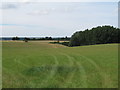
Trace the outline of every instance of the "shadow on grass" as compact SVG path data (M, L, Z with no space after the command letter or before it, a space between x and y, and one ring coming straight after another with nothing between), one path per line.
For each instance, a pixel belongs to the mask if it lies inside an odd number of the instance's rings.
M67 74L72 72L79 71L79 68L78 67L74 67L60 66L55 66L57 67L53 66L42 66L40 67L33 67L26 70L24 70L24 74L30 76L37 76L46 74L53 70L55 70L57 74L61 74L62 75Z

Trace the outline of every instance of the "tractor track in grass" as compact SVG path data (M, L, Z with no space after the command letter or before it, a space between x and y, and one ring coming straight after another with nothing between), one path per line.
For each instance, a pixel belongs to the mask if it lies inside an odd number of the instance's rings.
M29 86L32 86L33 83L32 82L28 81L28 79L25 78L24 75L19 72L16 74L25 79L24 80L26 80L29 85ZM9 73L10 75L14 75L13 73L15 73L10 69L4 67L2 69L5 70L7 73ZM18 60L20 60L20 58L17 60L17 58L15 58L13 61L14 61L15 63L21 64L22 66L29 67L28 66L18 61ZM18 62L17 61L18 61ZM31 83L31 84L30 84Z
M57 56L53 56L52 54L52 58L53 57L55 61L55 64L52 68L54 69L51 70L49 75L46 79L41 82L41 86L42 86L46 85L49 80L54 76L57 69L58 68L54 68L55 67L57 67L59 63L56 57ZM27 68L29 68L29 66L19 61L23 59L21 58L17 59L16 57L14 60L14 62L15 62ZM35 84L33 82L31 86L33 86L33 87L37 85L33 85ZM45 66L44 65L44 67L45 67Z
M27 84L25 85L33 86L35 84L31 82L30 81L30 80L26 78L19 72L16 74L18 75L23 78L23 79L27 81ZM3 67L2 69L8 73L11 75L9 76L13 76L13 80L14 78L15 80L14 75L13 73L15 73L10 69ZM19 88L21 87L16 87ZM10 88L12 88L11 86ZM21 83L21 82L20 81L20 83Z
M77 66L78 64L79 70L81 73L81 78L82 84L82 88L87 88L87 77L85 69L83 65L81 65L83 64L78 61L76 61ZM75 61L75 58L74 59Z
M25 78L23 74L18 71L17 70L18 73L17 74L25 80L27 81L27 85L26 83L27 87L32 88L36 85L32 82L30 82L32 81L27 78ZM13 61L14 61L14 62L19 64L25 67L26 68L30 68L28 65L21 62L18 60L22 60L24 58L22 57L17 59L16 57ZM11 70L6 68L3 69L6 69L7 72L13 75L12 73L15 73ZM27 57L29 57L28 55ZM19 87L18 86L18 88L19 88Z
M25 67L26 68L30 68L30 66L19 61L23 59L23 57L20 58L16 59L18 58L13 59L15 60L13 61ZM28 88L30 85L30 88L32 88L36 85L34 83L29 81L29 79L26 79L23 74L22 75L19 71L18 74L26 80L28 84ZM26 56L29 57L31 56Z
M74 72L71 72L67 78L66 82L62 84L64 84L65 85L61 87L67 88L65 87L69 84L67 83L70 82L73 77L75 73L74 71L76 70L72 71ZM63 55L67 57L69 61L69 65L70 67L74 66L74 63L71 57L67 54L61 53Z
M47 82L52 79L52 77L56 74L57 68L57 66L59 66L59 63L56 63L58 64L53 67L56 67L55 71L53 68L50 75L44 82L43 81L41 87L43 84L47 86ZM72 62L71 57L66 54L62 53L60 54L66 56L69 62L69 66L73 66L73 60ZM57 57L55 56L53 56L56 61L58 61ZM71 73L71 77L72 75L74 73ZM63 87L63 86L62 85L62 87Z
M103 71L97 64L96 62L89 58L80 54L79 56L83 58L93 65L98 71L98 72L102 79L102 87L105 88L111 86L112 88L112 82L109 76L110 75L108 75L104 72ZM82 81L84 81L82 85L83 85L83 88L86 88L87 87L86 78L86 73L83 66L82 66L80 62L77 62L74 57L67 54L62 53L63 55L67 57L70 62L69 63L70 66L74 66L76 63L77 67L80 66L80 72L84 75L80 75L82 76L81 80L82 78ZM73 72L71 73L70 73L66 80L65 84L64 82L65 85L63 86L67 87L67 85L71 84L67 82L71 82L73 77L74 77L75 72L74 74ZM44 80L42 85L45 85L48 81L52 79L52 78L55 74L56 70L52 69L51 73L48 75L50 75L45 81ZM20 60L22 60L22 58L17 58L19 59L15 58L14 61L19 64L25 67L29 68L29 66L28 65L21 62ZM28 81L26 82L28 82L30 86L33 86L36 85L32 82L30 82L26 79L25 78L21 73L17 73L26 80ZM59 64L60 63L56 62L57 60L58 61L56 56L53 56L55 60L55 62L56 63L58 64L53 67L57 67ZM13 71L8 70L11 71L9 73Z
M28 68L29 66L19 61L23 59L24 58L18 58L20 59L15 58L14 61L15 62L23 66Z
M53 68L51 72L50 76L46 77L48 78L42 82L41 86L42 86L46 85L47 87L47 82L52 79L52 78L56 73L57 69L57 66L59 66L58 60L56 56L53 56L57 64L56 64L52 67L56 67L55 69ZM71 57L69 55L61 53L61 55L62 55L66 56L69 61L69 66L73 66L74 63L73 62L71 59ZM70 77L72 76L74 75L71 75L75 73L71 73L70 76ZM62 85L62 87L63 87L63 86Z
M80 65L79 71L80 69L80 72L84 75L81 76L83 80L81 81L85 81L83 83L84 86L82 87L87 87L86 80L86 75L85 71L83 67L80 63L76 62L75 58L74 58L67 54L62 53L62 55L66 56L69 61L69 64L67 64L71 67L75 65L76 64L78 68ZM41 86L42 86L46 85L49 80L51 80L54 75L55 75L57 68L53 68L50 73L48 77L46 77L48 78L44 80L40 83L42 83ZM73 77L74 77L75 72L74 71L70 73L66 80L64 84L65 87L69 85L70 83L68 82L71 82ZM25 67L29 68L29 66L25 64L20 62L19 60L23 59L21 58L17 59L16 57L14 60L14 61L19 64ZM59 63L56 56L53 56L53 57L55 61L55 65L52 67L56 67L60 64ZM32 82L28 82L32 84L29 84L33 87L35 84ZM24 77L22 74L18 74L21 76L22 75ZM28 81L27 78L26 80Z
M113 87L112 82L109 76L104 72L103 71L96 63L94 63L96 62L91 59L87 57L80 54L79 56L83 57L84 58L89 62L98 70L99 74L102 78L102 88L110 88L107 86L111 86L112 88L112 85Z
M19 61L20 60L24 59L22 57L18 59L16 58L14 59L14 63L15 62L25 67L26 68L30 68L30 66ZM30 85L30 88L35 88L36 84L34 82L30 82L30 81L27 80L29 79L24 78L25 80L29 81L28 82L28 86L29 84L28 88ZM20 73L18 74L23 77L25 77ZM26 56L29 57L31 56Z
M42 81L40 86L42 86L46 85L49 80L54 76L57 69L58 68L54 68L55 67L57 67L59 63L56 57L57 56L52 55L52 57L53 57L55 61L55 64L52 68L54 69L51 70L49 76L47 74L48 77L44 80ZM23 60L19 58L20 59L16 59L15 57L14 61L19 64L25 67L29 68L29 66L17 60ZM31 86L33 87L36 86L33 82ZM44 67L45 67L45 66L44 65Z
M87 88L87 77L86 72L84 68L81 63L75 60L75 58L67 54L63 54L68 57L71 62L72 60L72 67L73 65L76 66L77 64L77 67L81 73L81 80L83 81L82 86L83 88ZM65 88L67 88L69 84L70 87L70 85L72 82L72 78L73 78L75 74L75 70L72 72L71 72L66 80L66 82L64 84Z
M80 63L82 62L77 61L75 58L71 56L76 63L77 67L79 68L79 72L81 72L81 75L82 87L79 88L87 88L87 77L86 72L82 64Z
M96 62L93 60L87 57L80 54L79 56L83 58L93 65L98 72L102 79L101 81L102 83L102 87L105 88L111 86L112 88L112 85L113 87L112 82L109 75L108 75L104 72L103 71L100 67L101 66L98 66ZM76 60L75 59L74 57L64 53L61 54L65 56L66 56L69 61L70 61L69 64L70 66L74 66L76 64L77 67L80 66L80 72L83 74L82 77L83 80L81 81L84 81L82 85L85 85L82 87L87 87L86 78L86 73L83 66L82 67L81 63ZM73 77L74 77L74 73L75 74L73 70L73 72L69 74L70 75L66 78L66 82L64 83L65 85L64 84L65 87L70 84L67 82L71 82ZM55 75L56 69L53 68L49 75L50 75L45 81L44 80L42 86L45 82L45 85L50 79L51 81L51 78ZM25 67L29 68L29 66L28 65L21 62L20 60L24 59L22 58L17 58L19 59L15 58L14 61L15 62ZM58 64L53 66L56 67L59 65L59 64L56 56L53 56L54 59L56 64ZM24 80L26 80L30 83L32 84L30 84L31 86L35 84L31 82L30 82L26 79ZM24 76L20 73L18 73L20 76L24 78Z
M42 81L40 85L42 86L46 85L47 87L47 82L52 79L52 78L55 74L57 70L58 69L54 67L56 67L60 64L59 63L56 56L52 55L52 56L54 59L55 63L51 70L49 76L48 74L46 79Z

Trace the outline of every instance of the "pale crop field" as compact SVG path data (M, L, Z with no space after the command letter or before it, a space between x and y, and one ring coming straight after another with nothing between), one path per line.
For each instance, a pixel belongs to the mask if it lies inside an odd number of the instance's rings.
M2 55L2 73L3 77L2 78L2 82L3 88L117 88L118 86L118 44L108 44L96 45L86 46L72 47L68 47L57 44L51 44L48 42L42 42L36 41L38 42L27 42L29 43L21 42L3 42Z

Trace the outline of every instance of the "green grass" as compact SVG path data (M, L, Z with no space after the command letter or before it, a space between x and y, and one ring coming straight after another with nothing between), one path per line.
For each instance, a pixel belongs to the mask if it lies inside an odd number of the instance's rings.
M2 89L2 43L0 41L0 89Z
M2 52L3 56L2 60L3 66L2 68L3 72L3 88L117 88L118 86L118 45L116 44L93 45L90 46L68 47L56 44L51 44L47 42L27 42L29 43L21 42L3 42L3 50Z

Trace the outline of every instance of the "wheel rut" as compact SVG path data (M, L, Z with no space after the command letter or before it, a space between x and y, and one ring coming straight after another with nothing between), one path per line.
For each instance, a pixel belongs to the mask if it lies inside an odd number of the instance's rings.
M98 70L100 75L102 78L102 87L104 88L108 88L108 86L112 86L111 87L113 86L112 83L112 82L109 76L104 72L103 71L93 60L89 58L82 55L79 55L84 58L89 62ZM109 83L108 81L109 79Z
M46 79L41 82L40 86L42 86L46 85L47 87L47 82L52 79L55 74L57 70L58 69L54 67L56 67L60 64L59 63L56 56L52 55L52 56L54 59L55 63L51 70L49 75L47 75Z
M67 54L63 54L66 56L67 56L67 57L72 63L71 67L75 67L78 68L79 70L80 73L81 71L81 76L82 86L83 88L87 88L87 77L86 72L84 68L81 63L77 61L74 57ZM75 74L75 70L72 72L71 72L67 78L65 83L64 84L65 88L66 88L72 84L72 78L73 78ZM76 66L77 66L78 67L76 67Z

